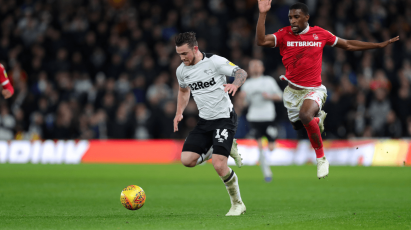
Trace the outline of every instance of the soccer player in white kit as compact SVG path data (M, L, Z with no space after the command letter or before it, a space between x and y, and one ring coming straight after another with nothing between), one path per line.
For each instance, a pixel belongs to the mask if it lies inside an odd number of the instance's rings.
M250 60L248 72L250 74L250 78L245 82L241 89L241 93L245 95L245 101L248 106L248 112L246 117L251 127L250 131L253 137L257 140L259 151L259 162L265 181L269 183L272 179L272 172L265 159L265 153L263 150L262 137L265 136L268 141L268 149L267 153L272 153L275 145L275 139L277 135L277 130L274 124L276 114L273 101L282 101L282 91L272 76L263 76L264 68L262 61L258 60Z
M240 193L237 176L232 169L228 167L227 162L229 155L233 157L238 167L242 166L241 157L237 152L236 143L233 147L235 133L237 129L237 117L228 94L230 93L234 96L239 87L244 83L247 77L247 73L243 70L223 57L217 55L202 53L199 49L194 32L179 33L175 38L176 46L176 51L183 62L176 70L176 74L179 84L179 88L176 115L174 119L174 132L178 131L178 124L183 118L183 112L189 100L191 92L199 110L199 121L196 126L190 133L185 141L181 155L181 163L187 167L194 167L211 158L214 168L224 183L230 197L231 207L226 216L237 216L246 213L246 207L243 202ZM231 84L227 84L226 80L226 76L234 76L236 80Z

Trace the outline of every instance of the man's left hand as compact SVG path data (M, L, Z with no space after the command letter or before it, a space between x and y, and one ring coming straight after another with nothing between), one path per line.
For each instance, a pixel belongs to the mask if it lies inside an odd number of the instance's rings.
M382 45L381 49L382 48L383 48L395 42L400 40L399 36L392 38L386 41L381 43Z
M225 86L224 91L229 93L230 94L231 92L233 97L238 89L238 86L231 84L223 84L224 88Z

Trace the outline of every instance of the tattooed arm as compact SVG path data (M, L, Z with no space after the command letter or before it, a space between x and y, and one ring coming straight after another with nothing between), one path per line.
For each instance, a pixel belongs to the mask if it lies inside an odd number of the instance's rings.
M239 87L244 83L247 77L247 72L242 69L241 69L236 65L225 58L218 55L214 55L209 59L211 59L215 66L216 71L218 74L227 76L231 76L235 78L234 82L231 84L224 84L224 91L229 93L233 95L234 96Z
M225 89L224 90L225 92L232 93L232 96L234 96L239 87L244 83L247 77L247 72L242 69L238 68L237 68L233 70L235 79L233 83L231 84L224 84Z
M234 71L234 75L235 79L233 83L232 84L237 86L239 88L245 81L247 77L247 72L242 69L238 69Z

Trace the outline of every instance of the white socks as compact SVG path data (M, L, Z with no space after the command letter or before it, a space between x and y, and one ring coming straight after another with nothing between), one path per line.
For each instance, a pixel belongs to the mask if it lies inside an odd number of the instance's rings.
M266 162L264 152L264 150L260 149L259 150L259 163L262 171L265 176L266 167L267 169Z
M227 190L230 197L231 203L232 205L236 204L240 204L243 203L241 198L237 175L235 173L231 168L229 168L230 170L228 174L220 178L223 180Z
M196 165L198 165L210 159L211 159L213 151L213 147L211 147L208 151L207 153L203 154L201 154L197 161Z
M270 166L267 163L265 157L264 150L259 149L259 161L262 172L265 178L266 177L272 177L272 174ZM265 151L270 152L268 149Z

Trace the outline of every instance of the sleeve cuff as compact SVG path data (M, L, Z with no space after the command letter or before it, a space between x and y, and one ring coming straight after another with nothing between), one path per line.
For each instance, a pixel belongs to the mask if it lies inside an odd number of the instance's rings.
M7 81L2 82L2 86L3 86L9 83L9 80L5 80Z
M333 47L337 44L338 40L338 39L337 35L334 43L332 46Z

